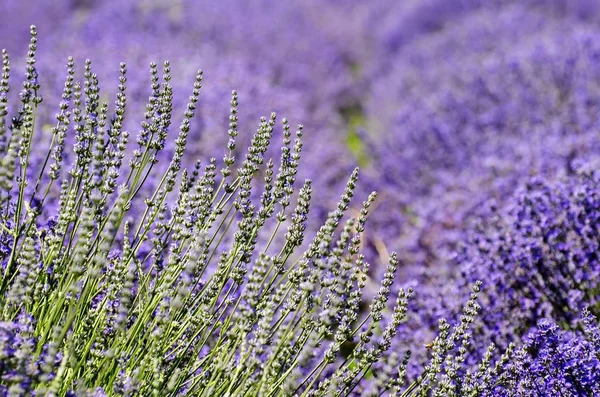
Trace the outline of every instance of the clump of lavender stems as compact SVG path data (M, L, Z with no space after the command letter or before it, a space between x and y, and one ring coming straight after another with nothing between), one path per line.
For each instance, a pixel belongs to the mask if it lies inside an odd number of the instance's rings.
M164 62L161 80L157 64L151 64L151 91L136 140L124 127L127 114L127 66L121 63L118 90L113 107L103 99L91 61L85 61L83 82L76 81L76 66L72 58L67 59L67 75L52 131L41 131L35 120L42 103L36 65L37 30L32 26L25 78L16 109L9 109L10 59L5 50L0 88L0 263L0 392L4 395L126 395L337 396L356 395L375 379L371 368L390 352L406 349L391 343L405 320L412 289L401 289L392 304L391 288L398 265L397 254L391 254L384 277L366 312L361 311L369 266L361 252L363 234L375 193L366 197L355 217L348 217L358 178L358 169L351 174L337 205L312 239L306 238L312 186L310 179L299 184L295 179L302 151L303 126L298 127L294 142L288 120L282 119L283 139L280 159L268 158L268 147L277 137L277 115L262 118L244 157L236 158L235 144L238 134L237 93L232 93L228 142L222 162L212 158L185 169L187 138L201 92L203 73L198 71L178 132L173 132L173 94L170 62ZM476 301L481 283L477 282L456 326L441 320L439 335L432 343L430 361L416 380L405 378L409 350L386 376L379 375L374 386L377 395L459 395L477 389L499 375L511 350L493 367L489 356L474 373L462 368L469 346L469 327L480 309Z

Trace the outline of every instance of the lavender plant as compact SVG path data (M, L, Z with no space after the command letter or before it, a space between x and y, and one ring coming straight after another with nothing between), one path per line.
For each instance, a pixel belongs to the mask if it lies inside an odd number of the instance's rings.
M24 82L15 108L9 106L11 62L5 50L0 85L0 244L1 277L0 282L0 393L13 396L134 395L255 395L268 396L363 395L370 387L375 395L459 395L485 376L498 376L506 358L493 369L486 362L478 373L464 375L463 366L469 338L469 325L479 310L476 300L480 284L476 283L460 321L454 327L442 320L439 335L433 343L431 360L417 379L407 380L405 374L409 351L401 361L385 361L394 367L376 378L373 369L393 349L392 341L405 320L413 289L400 290L391 305L391 288L399 262L392 252L383 280L366 313L361 312L369 264L360 252L366 221L377 194L368 195L356 216L345 219L355 192L359 170L353 170L336 207L310 242L305 237L313 184L306 179L297 192L297 171L303 148L303 128L299 125L294 143L288 121L283 119L283 141L279 160L268 158L270 142L276 138L277 115L262 118L242 159L235 152L238 135L238 94L232 93L227 146L222 163L212 158L189 169L183 167L188 137L199 102L203 73L198 71L178 132L173 136L173 92L170 62L164 62L160 79L157 64L150 65L151 85L146 110L132 148L130 132L125 128L128 113L127 66L122 62L114 107L102 99L98 77L88 59L83 66L83 81L78 81L74 59L68 58L66 78L53 129L46 132L38 128L37 117L43 102L36 63L37 31L32 25Z
M598 376L600 372L600 364L597 321L589 312L583 311L584 318L585 332L581 334L563 331L553 322L546 320L540 321L536 330L526 337L523 345L514 354L513 362L508 365L505 373L500 377L499 385L494 391L495 396L591 396L600 394L600 380Z
M457 257L455 261L463 263L464 280L475 279L484 272L489 273L487 294L490 298L483 318L494 327L489 332L499 338L505 336L509 337L521 334L544 318L552 318L564 328L575 329L582 310L588 307L593 314L598 314L598 240L597 236L598 188L598 174L594 171L580 171L580 175L574 176L563 182L550 183L539 179L532 180L515 198L515 202L511 209L504 212L492 205L489 217L477 226L469 242Z

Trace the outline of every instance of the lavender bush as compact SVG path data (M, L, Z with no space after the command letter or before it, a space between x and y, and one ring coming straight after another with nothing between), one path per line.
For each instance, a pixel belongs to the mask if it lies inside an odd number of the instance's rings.
M352 172L338 204L311 241L303 245L312 192L312 181L306 180L295 195L296 174L303 146L303 128L299 125L294 140L287 120L282 120L283 140L279 162L265 156L276 133L276 114L263 118L239 167L234 154L238 132L237 92L232 95L227 147L220 170L213 158L191 169L181 168L190 129L199 101L203 73L199 70L176 137L171 137L173 91L169 63L165 61L160 79L157 65L151 64L151 86L146 112L132 150L128 150L130 135L124 128L127 111L127 67L122 63L115 106L101 100L100 84L89 60L84 63L83 83L77 81L73 58L67 60L67 75L49 143L38 148L41 138L36 118L43 102L36 64L37 30L32 26L24 84L16 108L9 108L8 98L11 67L8 53L4 50L0 102L2 148L2 222L0 258L2 262L0 344L0 392L13 395L353 395L371 388L375 394L407 395L461 393L499 375L507 357L492 368L489 359L460 383L470 326L479 310L476 300L480 285L478 281L457 325L441 321L429 364L416 379L407 380L405 374L410 351L385 374L375 377L372 369L392 347L392 341L405 319L412 289L400 290L393 305L388 304L398 260L392 253L380 286L365 314L360 312L369 265L359 251L367 217L377 194L368 195L357 216L343 220L354 194L359 171ZM67 142L73 140L71 164L66 163ZM164 152L168 138L175 141L173 154ZM144 198L146 183L152 187ZM164 172L156 172L165 160Z

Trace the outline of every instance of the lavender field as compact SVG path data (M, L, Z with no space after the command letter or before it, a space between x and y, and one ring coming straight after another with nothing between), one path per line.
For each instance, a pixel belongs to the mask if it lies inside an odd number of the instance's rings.
M0 0L0 265L0 396L250 396L541 397L600 396L600 0Z

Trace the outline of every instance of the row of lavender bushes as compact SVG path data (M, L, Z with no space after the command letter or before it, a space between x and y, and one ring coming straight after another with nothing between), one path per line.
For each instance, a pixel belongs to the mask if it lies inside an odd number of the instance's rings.
M41 19L46 43L29 51L26 74L13 67L11 81L25 79L23 90L8 90L8 57L2 87L2 264L2 392L11 395L164 395L494 395L585 396L598 394L600 335L597 326L598 177L596 173L598 140L597 6L591 1L517 1L315 2L219 2L209 6L187 1L122 3L54 2L48 9L32 6L21 16L22 2L3 1L2 26L18 54L23 18ZM267 108L308 123L293 136L289 122L259 116ZM153 59L163 57L174 60L143 73ZM357 162L362 166L360 183L352 170ZM247 126L261 120L255 135ZM46 25L40 13L58 22ZM231 100L230 116L221 109ZM66 83L60 68L67 61ZM349 201L356 194L364 206Z

